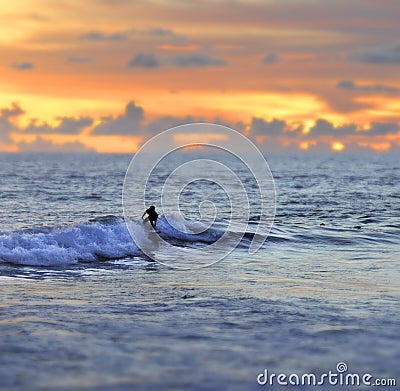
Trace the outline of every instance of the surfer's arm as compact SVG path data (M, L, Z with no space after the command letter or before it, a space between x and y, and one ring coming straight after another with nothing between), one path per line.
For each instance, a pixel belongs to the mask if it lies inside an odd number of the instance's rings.
M142 220L143 219L147 212L148 211L145 211L142 216Z

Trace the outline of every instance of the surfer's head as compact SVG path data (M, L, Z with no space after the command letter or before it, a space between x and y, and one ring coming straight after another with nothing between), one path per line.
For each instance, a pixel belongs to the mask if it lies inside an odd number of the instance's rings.
M152 205L148 208L151 210L155 210L155 206L153 205Z

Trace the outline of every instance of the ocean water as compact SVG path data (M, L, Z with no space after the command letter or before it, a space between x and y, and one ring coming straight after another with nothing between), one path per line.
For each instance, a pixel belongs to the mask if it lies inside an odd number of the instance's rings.
M399 385L400 341L399 335L400 259L400 162L397 155L270 155L267 159L274 178L276 191L276 214L270 234L258 253L248 254L259 219L259 194L252 180L241 166L225 157L220 161L242 173L250 204L249 225L245 227L235 220L224 244L229 247L239 235L243 236L228 257L208 267L196 268L202 258L179 258L179 266L187 264L187 269L178 269L155 262L132 241L123 218L122 194L124 177L132 156L85 154L1 154L0 212L0 390L207 390L318 389L312 386L259 385L256 378L262 373L309 374L319 375L337 370L338 363L345 363L348 368L344 373L371 374L374 379L396 379ZM200 180L183 189L180 200L182 209L190 220L181 231L174 226L178 216L161 214L158 224L162 239L182 249L198 249L204 258L213 257L206 249L223 234L231 214L221 187ZM184 161L200 157L194 151L169 160L154 173L145 199L159 207L161 201L158 195L168 173ZM153 248L154 259L174 260L174 251L165 254L157 239L152 238L140 221L143 208L137 203L137 216L130 216L131 221ZM199 205L205 198L216 206L217 214L212 226L202 233L192 233L201 215ZM323 389L347 388L324 383ZM372 389L368 385L356 389Z

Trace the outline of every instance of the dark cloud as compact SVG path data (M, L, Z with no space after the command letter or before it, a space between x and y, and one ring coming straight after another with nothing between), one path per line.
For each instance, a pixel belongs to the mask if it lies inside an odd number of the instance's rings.
M325 101L329 105L331 112L338 112L344 114L351 113L359 111L366 111L371 110L375 108L376 103L371 100L362 100L354 99L354 94L356 91L347 90L343 90L343 87L329 88L328 90L325 85L317 88L314 93L320 97L320 99ZM349 88L349 85L346 87Z
M388 152L391 154L397 159L400 154L400 142L396 143L392 143L391 148Z
M244 132L246 125L242 122L232 123L223 119L217 118L211 121L202 117L184 116L180 117L174 116L162 116L150 121L146 121L145 113L142 107L138 106L132 101L127 105L124 113L116 117L107 117L102 119L102 123L94 128L91 133L93 135L134 135L149 136L149 137L174 127L187 124L211 122L217 124L227 126L237 131Z
M20 71L26 70L30 70L34 68L34 64L30 62L21 62L19 63L15 63L11 64L11 68L18 70L22 70Z
M183 125L197 123L211 123L225 126L237 131L243 133L246 127L246 125L242 122L232 123L223 119L219 118L215 118L212 120L207 120L206 118L189 116L180 117L168 116L163 116L156 119L148 124L144 130L144 133L150 136L180 125Z
M269 53L263 58L262 63L262 64L266 65L275 63L279 61L279 58L277 54L275 53Z
M362 145L369 145L368 139L378 142L388 139L385 135L397 135L400 131L400 126L395 119L385 122L374 122L370 124L369 128L361 130L354 124L336 126L331 122L325 119L318 119L308 134L303 134L303 124L278 119L266 120L254 117L246 125L242 122L234 123L217 118L211 121L201 117L184 116L180 117L168 116L163 116L150 121L146 117L143 109L132 101L127 104L123 113L114 117L110 116L101 119L101 123L92 130L91 135L140 135L146 138L175 126L199 122L210 122L227 126L248 135L254 139L262 150L267 152L298 151L299 145L309 143L310 147L308 151L331 152L333 141L339 140L346 146L345 150L349 152L358 151ZM16 144L21 151L76 152L85 152L89 150L82 144L77 142L61 145L55 144L40 135L61 133L62 134L76 135L93 126L94 119L87 117L56 117L58 124L52 125L34 120L24 128L18 127L18 117L26 113L16 102L12 106L0 109L0 143L12 145L9 135L12 131L24 134L36 135L36 141L32 143L23 142ZM391 144L396 145L395 140ZM396 136L392 136L393 141Z
M274 119L268 122L261 118L257 118L253 117L250 126L250 134L253 136L257 136L261 135L266 136L274 136L281 135L286 129L287 125L285 121Z
M8 143L11 141L9 137L9 133L11 129L8 129L7 123L5 127L2 118L0 118L0 142L7 143Z
M225 126L234 130L241 133L244 133L247 127L245 123L241 121L238 121L233 123L228 121L221 118L215 118L212 122L216 124Z
M332 123L324 119L318 119L315 125L310 129L310 133L308 135L312 137L318 135L330 135L337 136L342 135L342 136L355 133L357 129L356 125L352 124L335 127Z
M285 145L281 145L281 149L285 146L289 148L289 150L301 142L308 142L311 140L318 140L319 136L345 137L349 135L359 134L357 131L357 126L354 124L350 124L339 126L334 126L334 124L324 119L318 119L313 127L311 128L309 133L303 134L304 124L290 124L283 120L275 119L268 121L261 118L254 118L253 116L250 126L250 137L255 138L258 136L266 136L266 138L262 143L263 145L265 140L267 140L270 148L274 145L274 139L277 144L276 145L280 144L280 140L286 139ZM320 145L320 141L317 149L321 151ZM326 148L329 149L330 145Z
M0 109L0 117L7 120L11 118L21 116L19 115L25 114L25 111L20 107L18 103L12 103L12 104L11 108L4 108Z
M54 128L50 126L47 122L39 123L38 119L33 119L25 129L21 129L26 133L49 133L49 134L54 132Z
M225 66L228 64L224 60L207 56L208 55L196 54L185 56L178 56L169 58L169 62L174 65L184 68L193 67L197 67L220 66Z
M260 141L256 142L259 149L264 153L270 154L279 153L285 152L294 153L299 151L298 145L298 141L295 139L290 140L290 142L285 141L284 143L281 138L274 137L264 137L260 143Z
M153 135L169 129L176 126L196 122L194 118L190 116L182 117L164 116L156 119L148 124L146 128L146 133Z
M106 41L123 41L128 39L128 34L124 32L120 32L109 34L104 33L97 31L92 31L80 36L80 40L84 40L101 42Z
M363 130L359 130L356 124L348 124L337 126L325 119L318 119L313 127L311 127L310 132L306 134L303 133L303 126L299 125L293 130L293 124L290 125L283 120L275 119L268 121L258 118L253 118L250 125L250 137L265 136L269 146L274 145L274 139L279 145L279 136L284 136L289 143L287 146L290 147L295 140L298 143L313 140L317 140L317 146L310 146L310 148L320 151L328 151L331 147L332 140L337 137L345 143L350 145L346 136L376 136L384 136L390 134L397 134L400 130L399 124L392 122L372 123L368 129ZM352 146L352 151L357 149L356 146ZM332 136L330 137L323 137L321 141L320 136ZM346 147L346 150L351 150ZM290 139L294 140L289 142Z
M29 143L23 142L18 144L19 150L22 152L40 152L63 153L70 153L95 152L94 150L87 147L79 142L75 142L67 143L60 145L55 144L40 137L38 137L33 143Z
M399 125L397 123L393 123L385 122L386 123L380 122L375 122L371 123L370 128L365 131L365 133L367 133L370 135L379 135L396 134L400 129Z
M176 35L174 31L170 29L166 29L158 27L154 28L152 28L148 30L145 31L151 35L174 38L178 36Z
M13 118L16 118L21 115L25 113L25 112L17 103L13 103L11 108L4 108L0 109L0 141L6 143L10 143L11 141L9 137L9 132L16 130L15 125L11 122Z
M94 61L94 59L89 57L80 57L72 56L67 58L67 62L72 63L89 63Z
M112 42L127 41L130 37L135 36L145 36L152 37L165 38L171 40L175 42L183 42L187 39L183 36L175 33L173 30L160 27L155 27L147 29L132 29L111 33L99 31L97 30L88 32L79 36L80 41L105 42Z
M178 34L173 30L160 27L155 27L150 29L142 30L133 30L133 33L137 33L142 35L146 35L154 37L163 39L167 39L172 42L177 43L183 44L187 41L186 37L180 34Z
M112 134L123 135L130 135L139 134L142 130L142 122L144 118L144 111L142 107L136 105L135 102L131 101L127 105L123 114L117 117L109 117L103 118L101 123L95 127L91 133L93 135L108 135Z
M129 67L146 68L154 68L158 67L162 65L169 64L183 68L199 67L222 66L226 66L227 64L224 60L200 54L196 54L183 56L168 57L163 61L154 55L149 53L138 53L129 61L128 65Z
M351 91L367 92L374 93L389 93L391 94L398 93L400 90L399 88L378 84L373 85L371 84L358 84L354 82L351 80L343 80L338 82L337 87L343 89Z
M400 64L400 45L388 48L379 48L373 51L355 55L350 57L354 61L370 64Z
M92 125L93 123L93 119L88 117L72 118L74 117L58 117L60 118L56 118L61 121L59 125L55 128L56 132L57 133L70 134L74 134L79 133L84 129Z
M155 68L159 66L160 62L157 57L152 54L142 53L138 53L129 61L128 65L129 67L150 68Z
M177 34L174 30L166 28L160 27L152 27L154 28L142 29L133 29L126 31L122 33L129 37L130 35L145 37L145 36L159 38L163 39L167 39L174 42L178 42L182 43L186 42L187 38L181 34Z
M26 133L40 133L42 134L47 133L78 134L84 129L93 124L93 119L88 117L72 118L74 117L60 117L55 118L61 122L55 127L50 126L47 122L42 123L38 123L36 119L32 120L28 126L22 130Z

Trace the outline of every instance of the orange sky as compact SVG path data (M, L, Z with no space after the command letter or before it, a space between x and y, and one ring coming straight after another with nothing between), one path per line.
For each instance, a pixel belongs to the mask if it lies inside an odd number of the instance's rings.
M136 2L126 0L70 1L52 0L21 0L14 2L0 0L0 110L0 151L59 150L94 150L100 152L133 152L150 136L175 124L196 121L214 121L227 124L253 138L264 150L347 151L395 152L400 150L400 83L398 77L400 66L400 3L393 0L335 0L301 0L203 1L189 2L157 0Z

